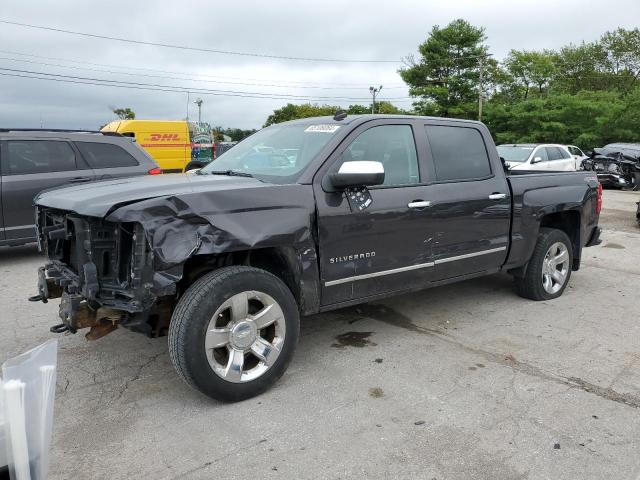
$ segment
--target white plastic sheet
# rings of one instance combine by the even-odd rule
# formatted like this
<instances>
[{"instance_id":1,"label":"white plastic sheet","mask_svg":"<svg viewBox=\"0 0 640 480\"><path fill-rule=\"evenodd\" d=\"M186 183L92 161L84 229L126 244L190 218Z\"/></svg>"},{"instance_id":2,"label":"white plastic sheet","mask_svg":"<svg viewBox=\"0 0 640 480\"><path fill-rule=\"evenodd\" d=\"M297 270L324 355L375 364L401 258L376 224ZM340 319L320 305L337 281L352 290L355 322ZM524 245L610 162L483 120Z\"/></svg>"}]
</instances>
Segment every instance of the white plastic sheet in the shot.
<instances>
[{"instance_id":1,"label":"white plastic sheet","mask_svg":"<svg viewBox=\"0 0 640 480\"><path fill-rule=\"evenodd\" d=\"M47 478L55 392L57 357L57 340L51 340L31 350L8 360L2 366L3 383L2 388L3 400L0 405L3 411L0 415L0 420L4 413L6 452L10 475L13 480L43 480ZM2 438L0 433L0 443Z\"/></svg>"}]
</instances>

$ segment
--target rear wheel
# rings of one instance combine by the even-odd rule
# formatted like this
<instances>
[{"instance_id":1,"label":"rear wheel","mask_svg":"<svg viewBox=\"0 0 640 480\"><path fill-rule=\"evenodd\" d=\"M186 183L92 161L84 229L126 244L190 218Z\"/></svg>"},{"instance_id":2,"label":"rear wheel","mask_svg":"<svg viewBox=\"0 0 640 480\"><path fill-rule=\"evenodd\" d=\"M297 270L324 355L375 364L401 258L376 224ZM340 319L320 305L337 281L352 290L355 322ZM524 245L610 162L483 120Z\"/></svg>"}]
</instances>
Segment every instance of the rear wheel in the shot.
<instances>
[{"instance_id":1,"label":"rear wheel","mask_svg":"<svg viewBox=\"0 0 640 480\"><path fill-rule=\"evenodd\" d=\"M571 241L565 232L556 229L542 228L532 255L523 278L515 278L519 295L534 300L547 300L559 297L566 287L570 278L573 256Z\"/></svg>"},{"instance_id":2,"label":"rear wheel","mask_svg":"<svg viewBox=\"0 0 640 480\"><path fill-rule=\"evenodd\" d=\"M213 398L225 401L236 401L252 397L265 391L284 373L294 352L299 333L299 316L297 304L288 287L278 278L263 270L249 267L227 267L211 272L195 282L178 302L169 327L169 349L172 362L178 373L188 384Z\"/></svg>"}]
</instances>

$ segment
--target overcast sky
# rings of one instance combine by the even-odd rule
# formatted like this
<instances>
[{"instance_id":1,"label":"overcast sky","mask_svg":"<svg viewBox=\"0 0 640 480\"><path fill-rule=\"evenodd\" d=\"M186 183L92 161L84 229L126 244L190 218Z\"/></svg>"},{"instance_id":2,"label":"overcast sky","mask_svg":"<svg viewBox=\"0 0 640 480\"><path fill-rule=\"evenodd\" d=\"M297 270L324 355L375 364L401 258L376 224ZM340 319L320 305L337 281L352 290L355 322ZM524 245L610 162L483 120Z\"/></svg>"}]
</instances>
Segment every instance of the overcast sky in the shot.
<instances>
[{"instance_id":1,"label":"overcast sky","mask_svg":"<svg viewBox=\"0 0 640 480\"><path fill-rule=\"evenodd\" d=\"M230 2L195 1L169 2L123 2L1 0L0 20L4 20L150 42L279 56L357 60L398 60L414 52L435 23L442 26L459 17L485 28L491 53L500 60L510 49L542 49L595 40L608 29L636 27L640 16L640 0L614 0L591 2L580 0L490 0L433 0L378 2L354 0ZM409 108L408 92L397 72L400 63L347 63L285 60L182 50L84 37L4 24L0 24L0 73L25 74L5 69L168 86L172 89L200 89L283 96L313 97L318 103L336 104L369 103L368 85L384 85L380 98ZM138 118L181 119L187 115L187 93L88 85L0 76L0 127L40 127L41 121L45 128L96 128L114 118L109 106L132 107ZM273 110L289 102L305 103L301 100L254 98L196 93L189 94L189 118L197 119L197 107L192 103L199 95L203 100L202 119L216 126L247 128L259 128Z\"/></svg>"}]
</instances>

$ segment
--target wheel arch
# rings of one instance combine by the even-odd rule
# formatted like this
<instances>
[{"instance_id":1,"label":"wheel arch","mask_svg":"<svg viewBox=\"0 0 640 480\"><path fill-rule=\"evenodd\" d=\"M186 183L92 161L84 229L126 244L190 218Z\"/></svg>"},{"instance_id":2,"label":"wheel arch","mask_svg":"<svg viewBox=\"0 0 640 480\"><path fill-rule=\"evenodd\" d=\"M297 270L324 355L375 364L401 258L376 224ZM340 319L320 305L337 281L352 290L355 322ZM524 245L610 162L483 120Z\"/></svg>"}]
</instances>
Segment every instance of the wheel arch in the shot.
<instances>
[{"instance_id":1,"label":"wheel arch","mask_svg":"<svg viewBox=\"0 0 640 480\"><path fill-rule=\"evenodd\" d=\"M545 215L540 219L540 228L552 228L560 230L567 234L572 244L573 257L572 270L578 270L580 263L581 241L581 216L579 211L575 210L567 210L550 213Z\"/></svg>"},{"instance_id":2,"label":"wheel arch","mask_svg":"<svg viewBox=\"0 0 640 480\"><path fill-rule=\"evenodd\" d=\"M230 252L221 254L194 255L184 263L182 278L178 283L178 290L183 292L198 279L210 271L227 266L240 265L250 266L267 271L282 280L292 293L298 304L301 313L306 315L318 312L320 303L319 292L319 276L315 250L309 248L302 250L289 246L280 246Z\"/></svg>"}]
</instances>

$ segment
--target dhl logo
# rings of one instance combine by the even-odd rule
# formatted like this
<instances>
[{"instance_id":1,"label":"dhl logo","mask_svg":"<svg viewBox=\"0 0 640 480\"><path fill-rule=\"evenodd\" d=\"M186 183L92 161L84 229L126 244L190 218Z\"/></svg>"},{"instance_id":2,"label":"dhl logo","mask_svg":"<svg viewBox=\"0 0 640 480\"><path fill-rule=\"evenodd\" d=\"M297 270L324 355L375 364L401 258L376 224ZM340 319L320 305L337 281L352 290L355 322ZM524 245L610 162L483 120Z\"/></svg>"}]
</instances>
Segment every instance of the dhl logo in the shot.
<instances>
[{"instance_id":1,"label":"dhl logo","mask_svg":"<svg viewBox=\"0 0 640 480\"><path fill-rule=\"evenodd\" d=\"M179 135L175 133L173 134L168 134L152 133L150 136L150 140L153 141L174 141L179 140Z\"/></svg>"}]
</instances>

